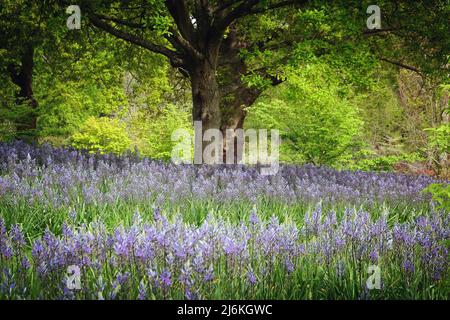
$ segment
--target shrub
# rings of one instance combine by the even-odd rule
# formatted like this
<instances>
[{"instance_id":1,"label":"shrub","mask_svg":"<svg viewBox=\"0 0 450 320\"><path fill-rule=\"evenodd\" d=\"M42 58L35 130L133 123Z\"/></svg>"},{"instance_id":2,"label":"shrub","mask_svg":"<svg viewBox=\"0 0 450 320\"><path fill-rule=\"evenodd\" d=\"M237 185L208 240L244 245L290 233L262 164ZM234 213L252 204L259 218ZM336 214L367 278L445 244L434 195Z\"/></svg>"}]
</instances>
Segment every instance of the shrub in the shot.
<instances>
[{"instance_id":1,"label":"shrub","mask_svg":"<svg viewBox=\"0 0 450 320\"><path fill-rule=\"evenodd\" d=\"M137 112L130 118L130 136L141 154L154 159L170 160L171 156L172 150L176 142L172 141L171 137L174 130L179 129L193 130L190 118L190 112L187 108L171 104L167 104L162 107L156 107L143 111Z\"/></svg>"},{"instance_id":2,"label":"shrub","mask_svg":"<svg viewBox=\"0 0 450 320\"><path fill-rule=\"evenodd\" d=\"M450 210L450 184L446 183L433 183L428 186L428 187L424 189L424 192L428 192L431 193L433 201L436 203L438 208L446 210Z\"/></svg>"},{"instance_id":3,"label":"shrub","mask_svg":"<svg viewBox=\"0 0 450 320\"><path fill-rule=\"evenodd\" d=\"M104 153L115 153L120 154L131 148L131 141L127 134L125 125L121 123L117 119L105 118L104 117L100 118L90 117L85 122L77 133L72 136L72 145L77 148L86 149L93 153L97 152Z\"/></svg>"}]
</instances>

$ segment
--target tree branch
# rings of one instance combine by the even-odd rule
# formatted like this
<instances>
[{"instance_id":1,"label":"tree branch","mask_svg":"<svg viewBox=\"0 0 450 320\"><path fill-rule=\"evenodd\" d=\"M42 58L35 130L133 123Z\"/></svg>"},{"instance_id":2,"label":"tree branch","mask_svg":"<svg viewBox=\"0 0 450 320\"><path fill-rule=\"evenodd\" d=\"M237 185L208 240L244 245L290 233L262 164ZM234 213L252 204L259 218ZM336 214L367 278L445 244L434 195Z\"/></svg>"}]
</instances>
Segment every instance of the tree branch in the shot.
<instances>
[{"instance_id":1,"label":"tree branch","mask_svg":"<svg viewBox=\"0 0 450 320\"><path fill-rule=\"evenodd\" d=\"M218 26L217 30L224 30L236 20L243 17L247 15L263 13L271 10L295 4L304 4L308 2L308 0L286 0L275 3L271 5L260 7L256 6L261 2L257 0L248 0L243 2L242 2L227 14L224 18L219 20ZM222 5L226 8L238 2L236 1L231 1Z\"/></svg>"},{"instance_id":2,"label":"tree branch","mask_svg":"<svg viewBox=\"0 0 450 320\"><path fill-rule=\"evenodd\" d=\"M220 31L218 32L223 32L226 28L236 20L248 14L253 7L259 3L259 0L248 0L243 2L242 2L222 19L220 19L216 25L216 30Z\"/></svg>"},{"instance_id":3,"label":"tree branch","mask_svg":"<svg viewBox=\"0 0 450 320\"><path fill-rule=\"evenodd\" d=\"M249 14L257 14L266 12L270 10L274 10L275 9L284 7L295 4L303 4L309 1L305 0L307 1L297 0L284 0L286 1L281 1L272 5L264 7L256 8L250 10Z\"/></svg>"},{"instance_id":4,"label":"tree branch","mask_svg":"<svg viewBox=\"0 0 450 320\"><path fill-rule=\"evenodd\" d=\"M173 45L175 49L184 50L197 57L197 58L201 58L201 54L186 40L182 37L180 35L178 31L173 29L169 29L171 35L166 35L165 38ZM101 15L96 13L95 17L104 20L113 22L121 25L139 29L144 29L145 25L109 16Z\"/></svg>"},{"instance_id":5,"label":"tree branch","mask_svg":"<svg viewBox=\"0 0 450 320\"><path fill-rule=\"evenodd\" d=\"M382 57L378 57L379 60L395 65L404 69L406 69L414 72L418 74L423 77L423 75L421 71L417 68L412 66L407 65L397 61L393 61Z\"/></svg>"},{"instance_id":6,"label":"tree branch","mask_svg":"<svg viewBox=\"0 0 450 320\"><path fill-rule=\"evenodd\" d=\"M170 31L171 35L167 37L166 37L173 46L184 50L193 56L198 59L203 59L204 55L200 52L188 41L180 35L178 31L171 28L169 31Z\"/></svg>"},{"instance_id":7,"label":"tree branch","mask_svg":"<svg viewBox=\"0 0 450 320\"><path fill-rule=\"evenodd\" d=\"M94 26L107 32L121 39L139 46L151 51L157 53L161 54L169 58L173 66L179 66L182 64L182 60L178 52L169 49L163 46L155 44L146 40L116 28L101 19L95 15L92 15L89 17L91 22Z\"/></svg>"},{"instance_id":8,"label":"tree branch","mask_svg":"<svg viewBox=\"0 0 450 320\"><path fill-rule=\"evenodd\" d=\"M194 41L194 35L195 31L192 24L188 9L186 5L185 0L165 0L166 6L169 12L173 18L182 37L191 43L195 42Z\"/></svg>"},{"instance_id":9,"label":"tree branch","mask_svg":"<svg viewBox=\"0 0 450 320\"><path fill-rule=\"evenodd\" d=\"M100 19L102 20L111 21L115 23L133 28L137 28L141 29L145 27L143 24L135 23L130 21L124 20L117 18L103 15L97 14L95 16Z\"/></svg>"},{"instance_id":10,"label":"tree branch","mask_svg":"<svg viewBox=\"0 0 450 320\"><path fill-rule=\"evenodd\" d=\"M213 11L214 14L219 14L219 15L224 11L235 4L241 1L239 0L230 0L228 1L221 1L221 4L216 7Z\"/></svg>"},{"instance_id":11,"label":"tree branch","mask_svg":"<svg viewBox=\"0 0 450 320\"><path fill-rule=\"evenodd\" d=\"M363 31L363 34L368 36L373 35L378 35L386 33L388 33L396 31L403 29L399 27L397 28L380 29L368 30L367 29Z\"/></svg>"}]
</instances>

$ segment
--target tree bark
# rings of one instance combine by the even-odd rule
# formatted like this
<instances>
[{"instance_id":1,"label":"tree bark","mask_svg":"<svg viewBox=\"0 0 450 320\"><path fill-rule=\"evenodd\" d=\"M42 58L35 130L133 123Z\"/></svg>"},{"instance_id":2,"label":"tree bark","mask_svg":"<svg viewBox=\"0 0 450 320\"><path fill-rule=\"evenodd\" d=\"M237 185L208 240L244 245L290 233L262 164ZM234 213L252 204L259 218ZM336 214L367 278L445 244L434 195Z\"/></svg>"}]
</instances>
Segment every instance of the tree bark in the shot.
<instances>
[{"instance_id":1,"label":"tree bark","mask_svg":"<svg viewBox=\"0 0 450 320\"><path fill-rule=\"evenodd\" d=\"M253 88L249 88L244 84L240 83L236 89L229 95L228 99L223 99L221 106L222 110L222 116L220 128L224 138L223 158L225 163L228 152L233 152L233 160L235 164L239 163L242 159L242 157L238 155L239 142L237 138L235 134L232 141L233 147L227 145L228 141L225 139L227 130L230 129L236 132L236 130L244 128L244 123L247 112L247 107L251 106L261 93L259 90Z\"/></svg>"},{"instance_id":2,"label":"tree bark","mask_svg":"<svg viewBox=\"0 0 450 320\"><path fill-rule=\"evenodd\" d=\"M221 120L220 99L220 93L216 75L216 70L207 59L203 59L194 63L192 68L189 73L191 82L193 107L193 121L201 121L202 125L202 138L205 131L209 129L220 129ZM199 153L203 154L204 149L209 143L202 140L201 149L197 144L198 139L196 142L194 156L197 159L201 159Z\"/></svg>"}]
</instances>

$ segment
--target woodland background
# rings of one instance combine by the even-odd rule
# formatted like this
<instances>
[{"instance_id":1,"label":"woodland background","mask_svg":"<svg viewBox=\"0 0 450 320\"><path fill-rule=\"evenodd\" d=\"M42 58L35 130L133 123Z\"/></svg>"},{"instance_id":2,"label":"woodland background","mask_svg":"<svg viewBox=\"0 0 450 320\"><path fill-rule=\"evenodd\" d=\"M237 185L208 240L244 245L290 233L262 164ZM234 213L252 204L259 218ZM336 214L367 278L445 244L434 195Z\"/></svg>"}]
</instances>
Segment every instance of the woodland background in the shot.
<instances>
[{"instance_id":1,"label":"woodland background","mask_svg":"<svg viewBox=\"0 0 450 320\"><path fill-rule=\"evenodd\" d=\"M366 27L368 1L292 1L292 5L277 5L278 1L261 1L253 6L260 11L237 19L224 32L224 43L234 37L239 63L246 71L236 74L232 64L216 70L220 89L239 82L239 88L230 89L241 95L253 93L250 103L243 104L239 114L244 128L274 128L280 130L282 139L281 160L286 163L325 165L337 168L372 170L397 170L448 177L450 144L448 60L449 54L449 1L377 1L382 13L382 29L369 32ZM137 152L141 155L169 161L173 143L170 138L173 130L180 128L192 129L192 96L189 75L164 56L129 41L124 41L99 27L96 19L140 37L170 46L166 40L177 20L168 9L169 1L79 1L82 12L82 26L80 30L68 30L64 1L50 1L0 0L0 141L18 140L87 149L92 152L113 153ZM191 22L200 34L202 23L196 20L197 1L182 1L192 13ZM222 5L238 6L240 1L198 1L209 8L218 8ZM227 114L228 106L236 102L223 89L222 115Z\"/></svg>"}]
</instances>

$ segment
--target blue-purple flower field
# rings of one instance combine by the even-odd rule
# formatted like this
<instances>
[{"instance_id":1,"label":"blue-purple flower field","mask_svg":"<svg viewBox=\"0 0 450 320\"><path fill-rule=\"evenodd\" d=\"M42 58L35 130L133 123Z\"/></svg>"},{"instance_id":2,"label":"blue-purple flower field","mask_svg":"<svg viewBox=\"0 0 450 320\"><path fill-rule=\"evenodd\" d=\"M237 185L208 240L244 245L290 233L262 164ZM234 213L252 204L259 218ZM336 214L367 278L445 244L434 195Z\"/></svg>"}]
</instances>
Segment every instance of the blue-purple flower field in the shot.
<instances>
[{"instance_id":1,"label":"blue-purple flower field","mask_svg":"<svg viewBox=\"0 0 450 320\"><path fill-rule=\"evenodd\" d=\"M282 166L276 176L261 176L257 168L242 167L173 165L129 156L93 155L74 150L31 146L17 142L0 145L0 299L450 299L449 257L450 219L448 212L435 208L424 188L434 181L431 177L386 173L350 172L310 166ZM69 266L80 268L79 289L67 287ZM371 282L374 268L379 271L379 286L369 287Z\"/></svg>"}]
</instances>

